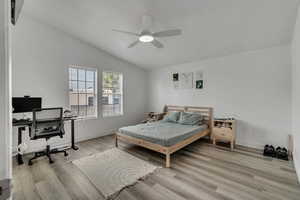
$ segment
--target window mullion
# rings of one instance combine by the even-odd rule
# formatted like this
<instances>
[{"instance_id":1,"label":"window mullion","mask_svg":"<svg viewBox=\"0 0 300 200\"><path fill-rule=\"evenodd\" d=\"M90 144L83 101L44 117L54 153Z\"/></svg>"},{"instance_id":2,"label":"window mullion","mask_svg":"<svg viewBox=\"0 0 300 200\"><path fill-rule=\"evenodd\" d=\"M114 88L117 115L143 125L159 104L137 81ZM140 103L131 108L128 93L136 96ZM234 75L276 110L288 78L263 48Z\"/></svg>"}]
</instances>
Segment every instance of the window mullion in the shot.
<instances>
[{"instance_id":1,"label":"window mullion","mask_svg":"<svg viewBox=\"0 0 300 200\"><path fill-rule=\"evenodd\" d=\"M85 70L85 105L86 103L85 110L85 116L87 116L88 103L87 100L87 70Z\"/></svg>"},{"instance_id":2,"label":"window mullion","mask_svg":"<svg viewBox=\"0 0 300 200\"><path fill-rule=\"evenodd\" d=\"M77 113L78 117L80 114L79 110L80 112L79 105L80 107L79 103L80 105L79 100L79 71L77 67L76 71L77 69L77 82L76 80L77 84L77 94L76 92L77 96Z\"/></svg>"},{"instance_id":3,"label":"window mullion","mask_svg":"<svg viewBox=\"0 0 300 200\"><path fill-rule=\"evenodd\" d=\"M93 104L95 107L95 113L98 117L98 97L95 95L97 95L96 92L96 80L95 82L96 76L96 72L92 73L94 74L93 79L94 77L93 82L93 91L94 99L92 100L94 100Z\"/></svg>"}]
</instances>

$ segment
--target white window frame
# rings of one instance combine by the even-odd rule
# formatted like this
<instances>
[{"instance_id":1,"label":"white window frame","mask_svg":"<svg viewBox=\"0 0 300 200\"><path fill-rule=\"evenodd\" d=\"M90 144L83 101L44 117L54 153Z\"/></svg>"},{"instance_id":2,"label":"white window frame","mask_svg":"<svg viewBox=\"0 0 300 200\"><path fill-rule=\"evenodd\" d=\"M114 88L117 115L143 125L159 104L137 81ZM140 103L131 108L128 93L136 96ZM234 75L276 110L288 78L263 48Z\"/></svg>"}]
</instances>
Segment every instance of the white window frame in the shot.
<instances>
[{"instance_id":1,"label":"white window frame","mask_svg":"<svg viewBox=\"0 0 300 200\"><path fill-rule=\"evenodd\" d=\"M94 86L94 93L95 102L94 100L95 111L95 115L87 115L87 111L86 110L86 115L82 116L78 116L79 119L97 119L98 117L98 71L96 67L89 67L74 65L70 65L68 68L68 88L69 106L71 111L70 96L70 84L72 81L76 81L77 83L77 89L79 88L79 84L80 80L79 79L79 74L77 70L77 80L71 80L70 75L70 70L71 68L79 70L92 71L94 72L94 82L93 80ZM86 76L86 72L85 75L85 84L87 83ZM78 113L79 115L79 111L78 109ZM88 94L87 91L86 94ZM85 100L88 101L88 99ZM78 102L79 104L79 99Z\"/></svg>"},{"instance_id":2,"label":"white window frame","mask_svg":"<svg viewBox=\"0 0 300 200\"><path fill-rule=\"evenodd\" d=\"M122 72L115 71L109 70L106 70L102 71L102 77L101 84L102 82L101 99L101 104L102 116L103 118L116 117L123 116L124 114L124 76ZM121 92L121 112L116 114L110 115L105 115L105 113L103 107L104 105L102 101L103 101L103 93L104 83L103 85L104 77L104 73L116 73L120 75L121 75L121 90L120 88Z\"/></svg>"}]
</instances>

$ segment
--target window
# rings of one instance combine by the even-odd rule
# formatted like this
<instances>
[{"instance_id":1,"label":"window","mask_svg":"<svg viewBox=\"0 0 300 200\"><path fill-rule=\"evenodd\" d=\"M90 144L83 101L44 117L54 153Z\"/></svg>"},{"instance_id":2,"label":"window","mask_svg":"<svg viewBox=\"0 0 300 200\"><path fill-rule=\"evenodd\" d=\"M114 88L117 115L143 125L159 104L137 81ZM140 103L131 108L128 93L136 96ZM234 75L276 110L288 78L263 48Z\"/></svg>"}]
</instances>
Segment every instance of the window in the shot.
<instances>
[{"instance_id":1,"label":"window","mask_svg":"<svg viewBox=\"0 0 300 200\"><path fill-rule=\"evenodd\" d=\"M71 110L74 114L84 118L93 117L97 117L97 70L95 69L84 68L71 66L69 69L69 98Z\"/></svg>"},{"instance_id":2,"label":"window","mask_svg":"<svg viewBox=\"0 0 300 200\"><path fill-rule=\"evenodd\" d=\"M123 115L123 76L121 73L115 72L103 72L102 83L103 88L102 89L102 107L103 117L105 117Z\"/></svg>"}]
</instances>

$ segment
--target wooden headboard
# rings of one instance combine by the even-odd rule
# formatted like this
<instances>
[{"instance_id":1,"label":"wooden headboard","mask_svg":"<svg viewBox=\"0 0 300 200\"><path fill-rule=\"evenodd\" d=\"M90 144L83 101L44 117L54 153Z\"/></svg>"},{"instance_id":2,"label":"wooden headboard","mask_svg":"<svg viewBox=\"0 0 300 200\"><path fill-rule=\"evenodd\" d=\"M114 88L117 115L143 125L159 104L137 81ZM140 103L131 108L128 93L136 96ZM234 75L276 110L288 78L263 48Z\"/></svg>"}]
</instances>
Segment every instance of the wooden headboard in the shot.
<instances>
[{"instance_id":1,"label":"wooden headboard","mask_svg":"<svg viewBox=\"0 0 300 200\"><path fill-rule=\"evenodd\" d=\"M166 105L164 109L164 112L176 111L183 112L197 112L201 113L202 116L204 116L205 123L208 124L209 128L211 131L212 132L214 118L213 113L213 108L211 107L202 107L186 106L182 106Z\"/></svg>"},{"instance_id":2,"label":"wooden headboard","mask_svg":"<svg viewBox=\"0 0 300 200\"><path fill-rule=\"evenodd\" d=\"M164 112L171 112L169 111L173 112L172 111L184 112L185 111L185 107L184 106L180 106L166 105L164 108Z\"/></svg>"}]
</instances>

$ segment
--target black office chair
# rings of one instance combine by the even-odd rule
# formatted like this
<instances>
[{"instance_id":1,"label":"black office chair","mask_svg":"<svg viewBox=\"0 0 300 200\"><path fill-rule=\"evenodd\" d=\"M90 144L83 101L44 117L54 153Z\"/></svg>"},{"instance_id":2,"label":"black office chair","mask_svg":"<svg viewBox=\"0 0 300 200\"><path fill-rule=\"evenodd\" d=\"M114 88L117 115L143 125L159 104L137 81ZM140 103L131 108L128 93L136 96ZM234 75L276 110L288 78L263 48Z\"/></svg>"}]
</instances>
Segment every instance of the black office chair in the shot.
<instances>
[{"instance_id":1,"label":"black office chair","mask_svg":"<svg viewBox=\"0 0 300 200\"><path fill-rule=\"evenodd\" d=\"M62 150L54 149L50 150L50 145L48 144L48 140L53 137L59 136L62 138L65 133L64 129L63 114L63 108L47 108L45 109L39 109L33 110L33 122L32 127L29 128L30 138L32 140L42 139L46 139L47 145L45 150L44 151L36 152L34 157L30 159L28 164L31 165L34 163L32 161L38 158L43 156L47 156L50 164L55 162L51 159L51 154L64 153L65 156L69 156L66 150Z\"/></svg>"}]
</instances>

